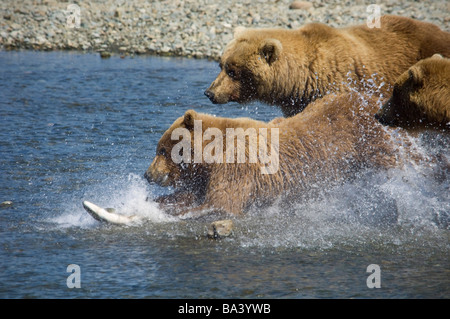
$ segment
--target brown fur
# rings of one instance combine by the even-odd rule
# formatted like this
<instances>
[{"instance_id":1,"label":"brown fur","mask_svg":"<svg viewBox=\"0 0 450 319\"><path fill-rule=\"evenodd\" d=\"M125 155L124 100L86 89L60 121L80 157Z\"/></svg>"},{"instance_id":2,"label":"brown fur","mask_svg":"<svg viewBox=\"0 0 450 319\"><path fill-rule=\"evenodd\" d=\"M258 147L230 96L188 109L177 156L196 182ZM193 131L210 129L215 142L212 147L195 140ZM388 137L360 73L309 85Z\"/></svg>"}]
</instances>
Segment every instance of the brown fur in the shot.
<instances>
[{"instance_id":1,"label":"brown fur","mask_svg":"<svg viewBox=\"0 0 450 319\"><path fill-rule=\"evenodd\" d=\"M183 116L177 119L161 138L157 147L157 154L145 175L150 182L156 182L164 186L174 186L177 190L174 194L157 199L164 208L181 215L196 217L212 212L223 212L234 215L242 214L253 205L269 204L281 197L289 202L324 186L342 181L358 172L361 167L392 167L399 163L390 136L372 114L378 109L377 102L373 99L366 100L357 93L336 95L332 94L311 104L302 113L290 118L279 119L268 123L245 118L236 119L216 117L189 110ZM197 163L175 164L170 156L172 148L179 141L171 141L171 135L174 129L181 127L188 128L193 141L192 123L194 119L202 120L203 132L210 127L218 128L224 135L227 128L256 128L279 129L279 169L273 174L261 174L260 163ZM271 141L267 135L267 142Z\"/></svg>"},{"instance_id":2,"label":"brown fur","mask_svg":"<svg viewBox=\"0 0 450 319\"><path fill-rule=\"evenodd\" d=\"M383 124L394 126L401 126L405 128L414 129L434 127L450 129L450 60L439 55L434 55L433 57L422 60L417 63L399 77L395 83L392 95L388 101L376 115L376 118Z\"/></svg>"},{"instance_id":3,"label":"brown fur","mask_svg":"<svg viewBox=\"0 0 450 319\"><path fill-rule=\"evenodd\" d=\"M302 111L305 106L316 99L332 92L344 92L352 89L385 95L389 93L392 85L398 76L418 61L438 53L450 58L450 33L442 31L436 25L398 16L383 16L380 21L381 28L369 28L365 25L356 26L338 29L316 23L306 25L296 30L274 29L252 29L238 28L233 39L225 49L220 63L221 71L217 78L205 92L213 103L227 103L233 101L243 103L253 100L257 100L273 105L280 106L285 116L290 116Z\"/></svg>"}]
</instances>

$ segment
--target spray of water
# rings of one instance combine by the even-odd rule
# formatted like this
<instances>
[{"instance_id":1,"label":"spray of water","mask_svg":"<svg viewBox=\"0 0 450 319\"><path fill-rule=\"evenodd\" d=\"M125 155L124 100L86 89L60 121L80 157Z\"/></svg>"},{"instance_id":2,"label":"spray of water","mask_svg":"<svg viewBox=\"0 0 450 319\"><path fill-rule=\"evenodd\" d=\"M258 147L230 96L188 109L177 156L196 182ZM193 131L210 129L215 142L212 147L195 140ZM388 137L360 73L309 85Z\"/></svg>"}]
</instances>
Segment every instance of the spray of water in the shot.
<instances>
[{"instance_id":1,"label":"spray of water","mask_svg":"<svg viewBox=\"0 0 450 319\"><path fill-rule=\"evenodd\" d=\"M237 227L241 233L239 240L242 246L291 247L329 249L335 246L348 245L358 247L379 242L385 245L410 245L420 242L431 245L439 245L445 249L449 245L447 237L450 206L448 194L448 181L441 184L432 181L415 168L409 167L405 169L397 169L387 172L364 172L357 180L332 189L310 200L296 204L293 208L287 211L278 205L262 210L254 210L243 219L237 222Z\"/></svg>"},{"instance_id":2,"label":"spray of water","mask_svg":"<svg viewBox=\"0 0 450 319\"><path fill-rule=\"evenodd\" d=\"M166 214L158 208L158 204L147 198L152 191L142 177L130 173L129 175L121 179L116 178L112 181L104 181L86 188L81 196L73 199L73 202L66 203L63 208L63 213L55 217L51 218L52 222L56 223L62 227L92 227L98 224L82 207L81 202L87 199L105 208L112 208L119 214L127 216L136 215L141 216L143 221L157 224L176 220L176 218Z\"/></svg>"}]
</instances>

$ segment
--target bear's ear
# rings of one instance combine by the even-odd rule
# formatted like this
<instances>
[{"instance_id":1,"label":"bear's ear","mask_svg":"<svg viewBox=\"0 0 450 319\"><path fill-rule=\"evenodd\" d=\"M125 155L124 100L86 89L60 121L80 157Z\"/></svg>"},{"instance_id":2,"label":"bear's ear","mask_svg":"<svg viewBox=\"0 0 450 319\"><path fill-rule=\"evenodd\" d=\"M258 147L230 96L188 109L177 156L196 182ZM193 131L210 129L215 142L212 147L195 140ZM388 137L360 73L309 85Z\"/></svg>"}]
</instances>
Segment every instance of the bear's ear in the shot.
<instances>
[{"instance_id":1,"label":"bear's ear","mask_svg":"<svg viewBox=\"0 0 450 319\"><path fill-rule=\"evenodd\" d=\"M194 127L194 122L197 117L197 113L193 110L187 110L184 116L183 123L188 130L192 130Z\"/></svg>"},{"instance_id":2,"label":"bear's ear","mask_svg":"<svg viewBox=\"0 0 450 319\"><path fill-rule=\"evenodd\" d=\"M423 73L421 69L417 67L411 67L408 71L408 73L409 81L414 84L412 85L419 86L423 84Z\"/></svg>"},{"instance_id":3,"label":"bear's ear","mask_svg":"<svg viewBox=\"0 0 450 319\"><path fill-rule=\"evenodd\" d=\"M279 40L275 39L266 39L262 45L260 51L260 53L265 60L266 60L269 65L276 61L279 57L281 53L283 48L281 43Z\"/></svg>"},{"instance_id":4,"label":"bear's ear","mask_svg":"<svg viewBox=\"0 0 450 319\"><path fill-rule=\"evenodd\" d=\"M233 37L235 38L235 39L239 37L246 29L246 28L242 26L239 26L234 29Z\"/></svg>"},{"instance_id":5,"label":"bear's ear","mask_svg":"<svg viewBox=\"0 0 450 319\"><path fill-rule=\"evenodd\" d=\"M445 58L440 54L437 53L435 54L430 58L434 59L438 59L437 60Z\"/></svg>"}]
</instances>

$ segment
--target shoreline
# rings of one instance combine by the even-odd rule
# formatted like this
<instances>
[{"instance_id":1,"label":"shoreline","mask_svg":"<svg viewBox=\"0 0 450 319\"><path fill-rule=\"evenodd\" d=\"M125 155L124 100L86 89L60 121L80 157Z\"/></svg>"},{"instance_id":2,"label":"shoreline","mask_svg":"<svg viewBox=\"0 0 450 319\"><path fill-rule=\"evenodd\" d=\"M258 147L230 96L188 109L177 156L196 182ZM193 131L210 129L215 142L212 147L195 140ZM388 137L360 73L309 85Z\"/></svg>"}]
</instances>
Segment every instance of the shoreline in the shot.
<instances>
[{"instance_id":1,"label":"shoreline","mask_svg":"<svg viewBox=\"0 0 450 319\"><path fill-rule=\"evenodd\" d=\"M174 56L215 60L219 59L226 44L231 41L234 28L238 26L251 27L277 27L295 29L305 24L315 22L325 23L334 27L342 27L365 23L371 14L365 1L358 0L338 1L324 1L318 0L304 1L282 0L273 2L249 0L243 1L227 0L220 3L210 0L180 1L110 0L82 1L58 0L25 0L21 1L5 0L0 3L0 50L72 51L92 53L98 52L105 58L112 54ZM434 23L444 30L450 31L450 3L443 1L418 2L409 1L373 1L379 4L380 14L396 14ZM299 9L293 9L293 2L297 3Z\"/></svg>"}]
</instances>

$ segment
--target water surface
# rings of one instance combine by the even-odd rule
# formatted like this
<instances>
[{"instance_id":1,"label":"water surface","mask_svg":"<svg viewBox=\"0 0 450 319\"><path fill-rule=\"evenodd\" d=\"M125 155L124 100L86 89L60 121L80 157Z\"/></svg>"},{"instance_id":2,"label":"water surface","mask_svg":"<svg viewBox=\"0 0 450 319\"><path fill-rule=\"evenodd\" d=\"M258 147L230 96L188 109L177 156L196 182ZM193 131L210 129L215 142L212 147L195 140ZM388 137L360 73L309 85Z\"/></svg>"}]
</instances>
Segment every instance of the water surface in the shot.
<instances>
[{"instance_id":1,"label":"water surface","mask_svg":"<svg viewBox=\"0 0 450 319\"><path fill-rule=\"evenodd\" d=\"M294 211L286 212L276 206L260 211L253 211L237 221L234 237L218 241L206 239L206 223L197 221L174 221L159 211L154 203L144 200L171 190L148 185L142 176L153 158L158 140L171 123L188 109L230 117L248 116L265 121L282 114L276 108L257 103L244 106L236 104L212 105L203 93L220 70L215 62L177 58L137 57L100 59L98 55L50 52L0 52L0 170L0 201L13 200L13 206L0 208L0 298L449 298L450 280L448 214L450 210L449 175L444 171L437 178L431 170L420 166L386 172L364 172L357 180L298 205ZM141 225L125 227L102 224L92 219L81 206L83 200L147 216L149 221ZM449 139L445 136L430 134L411 138L425 152L443 152L448 156ZM368 289L366 267L375 263L381 268L381 288ZM81 270L81 288L67 288L68 264L78 264Z\"/></svg>"}]
</instances>

